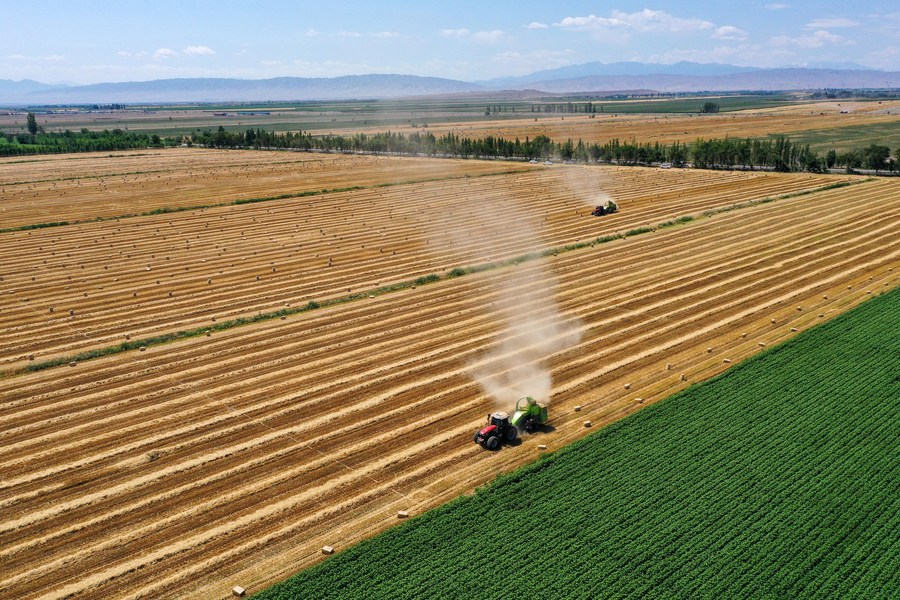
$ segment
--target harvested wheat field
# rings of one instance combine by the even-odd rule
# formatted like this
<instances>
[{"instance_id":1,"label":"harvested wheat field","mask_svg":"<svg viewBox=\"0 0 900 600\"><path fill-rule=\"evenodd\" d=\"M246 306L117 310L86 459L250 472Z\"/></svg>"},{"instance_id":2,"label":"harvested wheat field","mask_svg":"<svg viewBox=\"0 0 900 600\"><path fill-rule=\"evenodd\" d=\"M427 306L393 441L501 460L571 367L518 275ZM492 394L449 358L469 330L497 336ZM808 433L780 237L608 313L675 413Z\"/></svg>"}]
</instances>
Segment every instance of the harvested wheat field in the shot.
<instances>
[{"instance_id":1,"label":"harvested wheat field","mask_svg":"<svg viewBox=\"0 0 900 600\"><path fill-rule=\"evenodd\" d=\"M226 599L237 584L253 592L321 559L326 544L338 551L397 522L399 510L416 515L538 457L540 443L552 450L600 427L897 285L900 272L900 186L897 181L857 179L845 188L822 189L836 179L789 175L550 168L517 174L429 183L284 201L2 235L4 256L14 248L22 259L3 266L3 340L27 341L13 324L27 318L45 352L69 351L149 328L185 326L191 310L242 313L488 260L554 247L558 254L173 343L0 379L0 590L15 598L188 596ZM495 404L478 383L483 373L500 374L521 350L528 366L552 374L551 428L492 454L472 444L472 434ZM570 250L567 244L718 207L806 190L810 193L722 212L679 225ZM603 188L620 202L621 213L597 219L586 215L599 172ZM72 304L85 290L103 299L80 309ZM9 343L3 351L8 369L21 363ZM85 332L79 342L59 321ZM131 289L152 305L131 304ZM182 304L166 291L195 295Z\"/></svg>"},{"instance_id":2,"label":"harvested wheat field","mask_svg":"<svg viewBox=\"0 0 900 600\"><path fill-rule=\"evenodd\" d=\"M517 137L522 139L545 135L558 142L581 139L588 143L604 143L614 140L669 144L673 142L691 143L698 139L721 138L757 138L769 135L787 135L811 130L893 123L900 122L898 111L856 111L845 114L835 113L828 106L817 112L811 105L803 105L803 108L752 110L706 115L662 114L621 114L569 115L550 117L472 122L442 123L430 125L426 131L438 136L450 132L470 138L480 138L490 135L512 140ZM397 128L398 132L407 133L418 130L410 126Z\"/></svg>"},{"instance_id":3,"label":"harvested wheat field","mask_svg":"<svg viewBox=\"0 0 900 600\"><path fill-rule=\"evenodd\" d=\"M459 160L441 160L296 152L268 152L187 148L119 152L107 154L64 154L0 159L0 229L63 221L81 221L144 213L157 210L221 204L291 194L309 194L355 186L366 187L389 185L412 180L443 179L525 169L529 165Z\"/></svg>"},{"instance_id":4,"label":"harvested wheat field","mask_svg":"<svg viewBox=\"0 0 900 600\"><path fill-rule=\"evenodd\" d=\"M854 178L748 172L728 172L558 165L511 172L507 165L472 161L466 164L487 164L504 174L371 188L258 203L15 232L0 235L0 253L21 256L3 266L0 299L0 371L7 371L128 341L215 325L221 322L338 298L460 267L509 259L518 255L644 227L722 207L811 190ZM622 205L621 213L598 219L588 216L594 204L602 201L601 189ZM530 223L530 227L497 226L497 222ZM431 161L425 165L436 171L441 161ZM351 183L353 170L342 175ZM240 179L228 184L240 190Z\"/></svg>"}]
</instances>

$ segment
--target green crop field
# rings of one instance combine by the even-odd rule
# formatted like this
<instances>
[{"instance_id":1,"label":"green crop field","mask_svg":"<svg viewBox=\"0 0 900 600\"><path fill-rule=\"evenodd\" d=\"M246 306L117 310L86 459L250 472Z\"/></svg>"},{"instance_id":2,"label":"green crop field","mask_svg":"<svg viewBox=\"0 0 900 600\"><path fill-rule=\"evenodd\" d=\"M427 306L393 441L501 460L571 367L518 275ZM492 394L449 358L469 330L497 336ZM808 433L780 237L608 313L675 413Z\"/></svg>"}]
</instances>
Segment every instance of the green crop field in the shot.
<instances>
[{"instance_id":1,"label":"green crop field","mask_svg":"<svg viewBox=\"0 0 900 600\"><path fill-rule=\"evenodd\" d=\"M461 498L347 550L255 596L271 600L291 598L583 598L615 597L896 598L900 595L900 334L900 289L895 289L778 347L774 347L704 384L696 385L491 484L470 497Z\"/></svg>"},{"instance_id":2,"label":"green crop field","mask_svg":"<svg viewBox=\"0 0 900 600\"><path fill-rule=\"evenodd\" d=\"M823 154L829 150L833 149L839 152L863 148L871 144L887 145L893 152L900 147L900 120L892 122L880 123L865 125L858 125L791 133L787 136L794 142L801 144L809 144L812 149ZM768 137L773 139L779 136L771 135Z\"/></svg>"}]
</instances>

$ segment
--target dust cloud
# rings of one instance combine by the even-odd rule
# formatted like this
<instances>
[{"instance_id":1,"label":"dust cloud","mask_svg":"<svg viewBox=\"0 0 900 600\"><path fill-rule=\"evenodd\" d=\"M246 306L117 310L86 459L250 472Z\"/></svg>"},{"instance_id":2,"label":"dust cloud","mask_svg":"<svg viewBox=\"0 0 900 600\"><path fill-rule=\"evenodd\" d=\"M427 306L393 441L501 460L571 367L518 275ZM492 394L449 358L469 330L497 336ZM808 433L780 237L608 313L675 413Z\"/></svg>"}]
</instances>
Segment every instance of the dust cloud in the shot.
<instances>
[{"instance_id":1,"label":"dust cloud","mask_svg":"<svg viewBox=\"0 0 900 600\"><path fill-rule=\"evenodd\" d=\"M551 400L552 376L547 363L551 355L577 344L581 337L581 323L563 318L555 299L556 279L546 266L546 259L537 259L489 272L494 291L489 306L498 316L499 325L490 347L467 365L468 373L493 400L498 409L511 410L517 399L528 395L545 404ZM439 247L452 249L461 267L508 259L531 251L543 250L550 244L542 238L537 217L524 211L522 202L514 199L515 194L527 194L529 190L512 188L507 194L488 198L466 193L466 185L460 185L460 200L451 214L445 214L426 225L429 237ZM505 254L487 256L472 249L478 239L493 240L496 248L505 246L504 241L514 239L518 241L515 250L507 250Z\"/></svg>"}]
</instances>

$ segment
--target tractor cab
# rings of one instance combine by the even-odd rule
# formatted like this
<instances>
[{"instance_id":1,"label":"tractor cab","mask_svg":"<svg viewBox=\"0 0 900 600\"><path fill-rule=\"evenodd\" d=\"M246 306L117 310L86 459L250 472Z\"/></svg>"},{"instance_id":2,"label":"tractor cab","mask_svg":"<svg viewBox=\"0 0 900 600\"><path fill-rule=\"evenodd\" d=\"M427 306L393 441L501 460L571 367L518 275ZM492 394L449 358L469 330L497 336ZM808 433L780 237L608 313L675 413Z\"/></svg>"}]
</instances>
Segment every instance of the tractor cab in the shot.
<instances>
[{"instance_id":1,"label":"tractor cab","mask_svg":"<svg viewBox=\"0 0 900 600\"><path fill-rule=\"evenodd\" d=\"M494 426L499 429L505 429L510 426L510 418L507 412L498 411L498 412L491 413L488 417L489 426Z\"/></svg>"},{"instance_id":2,"label":"tractor cab","mask_svg":"<svg viewBox=\"0 0 900 600\"><path fill-rule=\"evenodd\" d=\"M485 448L490 450L494 450L498 449L503 441L510 443L516 440L518 432L511 422L508 413L498 411L488 415L487 426L475 433L473 441Z\"/></svg>"}]
</instances>

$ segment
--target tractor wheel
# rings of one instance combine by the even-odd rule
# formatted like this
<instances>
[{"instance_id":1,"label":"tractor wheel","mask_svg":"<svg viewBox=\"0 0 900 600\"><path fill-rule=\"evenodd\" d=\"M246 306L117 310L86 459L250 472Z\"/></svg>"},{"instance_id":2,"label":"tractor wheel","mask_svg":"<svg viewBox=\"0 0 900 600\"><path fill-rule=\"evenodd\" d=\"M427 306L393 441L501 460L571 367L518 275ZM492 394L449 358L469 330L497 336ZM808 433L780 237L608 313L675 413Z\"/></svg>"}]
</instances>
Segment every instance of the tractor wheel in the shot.
<instances>
[{"instance_id":1,"label":"tractor wheel","mask_svg":"<svg viewBox=\"0 0 900 600\"><path fill-rule=\"evenodd\" d=\"M507 443L511 443L515 441L518 433L517 428L512 426L507 429L505 434L505 438Z\"/></svg>"},{"instance_id":2,"label":"tractor wheel","mask_svg":"<svg viewBox=\"0 0 900 600\"><path fill-rule=\"evenodd\" d=\"M531 433L535 432L538 428L538 426L536 422L532 419L528 419L525 423L525 428L526 432Z\"/></svg>"},{"instance_id":3,"label":"tractor wheel","mask_svg":"<svg viewBox=\"0 0 900 600\"><path fill-rule=\"evenodd\" d=\"M500 446L500 440L495 436L489 436L485 443L485 448L489 450L497 450Z\"/></svg>"},{"instance_id":4,"label":"tractor wheel","mask_svg":"<svg viewBox=\"0 0 900 600\"><path fill-rule=\"evenodd\" d=\"M479 443L479 434L477 431L474 435L473 440L475 443Z\"/></svg>"}]
</instances>

